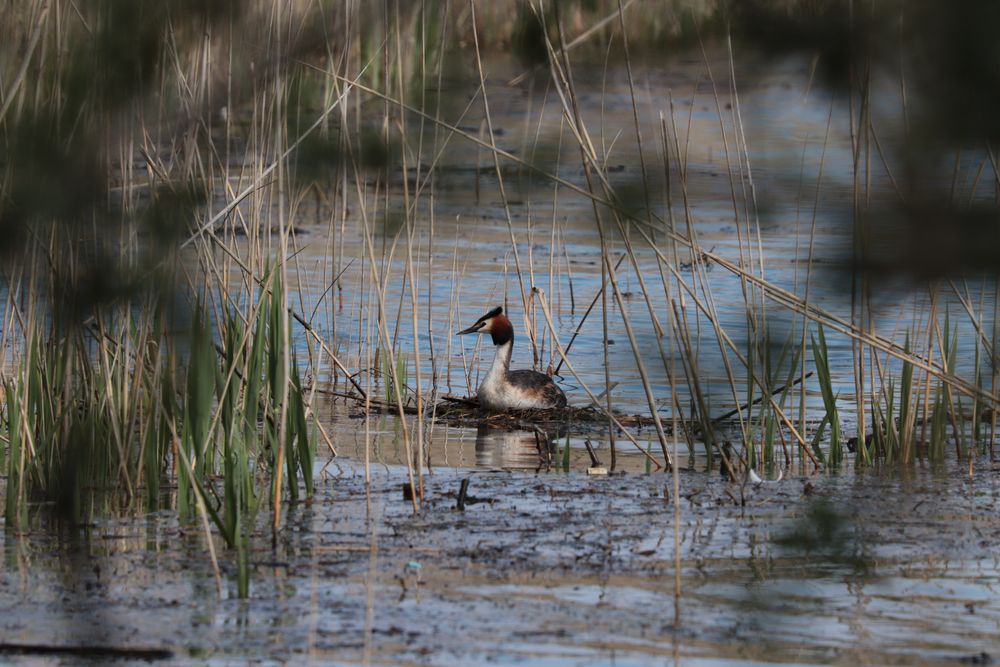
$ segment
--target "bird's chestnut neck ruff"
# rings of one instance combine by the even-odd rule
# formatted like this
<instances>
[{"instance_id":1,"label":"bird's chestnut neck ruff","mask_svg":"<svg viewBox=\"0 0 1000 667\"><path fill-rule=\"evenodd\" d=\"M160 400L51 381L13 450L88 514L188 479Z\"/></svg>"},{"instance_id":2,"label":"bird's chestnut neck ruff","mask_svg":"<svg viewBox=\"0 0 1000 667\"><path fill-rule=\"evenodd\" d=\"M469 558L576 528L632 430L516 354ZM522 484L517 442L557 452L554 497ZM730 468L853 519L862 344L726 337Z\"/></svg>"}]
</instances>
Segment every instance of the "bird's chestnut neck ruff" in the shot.
<instances>
[{"instance_id":1,"label":"bird's chestnut neck ruff","mask_svg":"<svg viewBox=\"0 0 1000 667\"><path fill-rule=\"evenodd\" d=\"M513 328L509 320L504 315L500 314L493 318L490 329L490 333L492 337L493 345L498 346L510 342L513 338Z\"/></svg>"}]
</instances>

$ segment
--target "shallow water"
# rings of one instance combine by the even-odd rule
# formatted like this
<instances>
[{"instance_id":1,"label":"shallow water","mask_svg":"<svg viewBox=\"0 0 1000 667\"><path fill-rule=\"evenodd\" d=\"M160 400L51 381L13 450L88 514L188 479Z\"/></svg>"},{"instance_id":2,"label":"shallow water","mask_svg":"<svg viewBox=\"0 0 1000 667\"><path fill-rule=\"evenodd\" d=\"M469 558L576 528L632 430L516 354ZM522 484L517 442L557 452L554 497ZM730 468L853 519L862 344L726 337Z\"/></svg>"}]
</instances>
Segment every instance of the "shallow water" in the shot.
<instances>
[{"instance_id":1,"label":"shallow water","mask_svg":"<svg viewBox=\"0 0 1000 667\"><path fill-rule=\"evenodd\" d=\"M253 544L250 600L237 600L231 555L222 550L223 584L219 598L199 526L180 526L171 513L98 521L84 533L55 531L40 519L26 535L4 542L0 600L4 642L9 644L88 645L166 649L173 655L166 663L464 664L598 665L725 664L948 664L994 652L1000 623L1000 567L994 547L1000 536L1000 469L982 468L969 480L959 469L927 468L820 476L791 475L744 489L745 505L739 506L740 490L713 473L682 471L678 532L674 533L670 476L633 474L593 477L578 473L541 475L460 468L441 469L426 479L428 503L415 516L400 492L406 471L394 466L373 465L367 494L362 466L341 460L330 465L313 501L290 509L276 549L265 535ZM8 664L78 664L78 658L6 655ZM465 512L455 510L455 496L462 478L471 480ZM679 543L681 592L675 598L674 539Z\"/></svg>"},{"instance_id":2,"label":"shallow water","mask_svg":"<svg viewBox=\"0 0 1000 667\"><path fill-rule=\"evenodd\" d=\"M361 184L374 236L375 269L385 286L385 320L392 347L405 361L409 389L420 383L424 395L472 396L493 354L488 341L453 336L493 306L505 303L516 330L514 367L551 368L560 362L536 299L531 321L526 321L512 245L513 237L526 291L538 286L551 306L559 340L565 345L582 321L582 327L568 357L576 373L563 366L558 379L574 406L589 404L584 384L596 394L605 388L601 305L585 320L584 311L601 288L600 240L590 200L539 176L505 171L510 227L489 155L466 140L424 127L423 145L413 143L408 164L437 165L432 207L429 186L412 166L406 175L411 193L424 186L416 205L410 246L397 218L404 191L402 170L390 172L386 182L372 174ZM638 73L639 112L655 227L673 216L683 228L684 212L674 174L670 207L664 185L660 114L673 119L686 154L691 222L701 245L732 261L752 264L763 254L763 275L774 284L805 297L808 274L810 302L851 320L850 253L853 167L847 109L829 93L809 86L809 62L758 63L750 59L738 73L739 98L728 91L726 54L713 51L707 66L701 55L643 68ZM297 229L295 268L296 305L333 344L342 360L377 397L386 394L375 371L383 371L386 342L378 338L378 311L358 195L352 184L334 197L332 183L325 199L305 197L289 214ZM660 414L671 416L669 369L678 374L677 399L686 411L692 397L682 375L681 354L672 336L658 337L634 268L627 259L618 272L625 313L609 295L607 322L613 405L627 414L651 412L623 320L628 315ZM562 124L557 98L542 79L513 88L503 84L519 72L508 59L491 58L489 94L497 145L579 186L586 186L578 154ZM578 88L584 117L610 167L608 177L626 196L642 198L642 175L627 78L622 65L581 70ZM727 351L736 382L735 397L713 329L688 298L686 307L701 387L711 412L723 414L747 399L746 373L734 353ZM925 329L930 297L925 285L904 278L876 280L871 310L877 332L902 344L909 328ZM750 308L769 335L774 387L814 368L810 354L793 368L791 355L801 342L801 318L770 302ZM740 279L717 266L705 274L719 322L742 354L748 352L748 311ZM947 288L938 293L937 315L958 330L957 372L972 379L976 362L972 324ZM855 390L850 339L827 332L831 366L845 424L853 423ZM670 311L654 252L634 232L631 238L657 323L669 331ZM993 281L956 284L982 312L985 323L992 319ZM817 422L822 409L816 376L803 383L807 421ZM884 169L871 172L873 206L894 194ZM749 169L736 155L734 105L738 105L749 153ZM475 130L484 118L475 104L457 125ZM406 258L412 258L416 306L416 343ZM343 385L324 359L313 377ZM615 260L624 251L621 238L613 232L609 254ZM526 333L530 325L539 337L536 362ZM808 259L814 208L816 232L811 269ZM898 362L882 358L886 374L898 375ZM798 421L799 392L785 406ZM695 285L691 268L681 268L681 277ZM988 379L987 355L980 355L981 370ZM718 98L708 77L709 64L718 88ZM338 196L350 214L341 219ZM757 210L742 202L756 196ZM828 114L832 122L825 152ZM892 118L878 119L892 129ZM969 197L983 194L974 185Z\"/></svg>"},{"instance_id":3,"label":"shallow water","mask_svg":"<svg viewBox=\"0 0 1000 667\"><path fill-rule=\"evenodd\" d=\"M250 600L237 600L233 554L219 547L224 582L218 595L200 526L179 524L173 513L100 520L84 531L60 529L38 516L25 536L5 535L0 593L2 637L7 644L164 648L176 664L516 664L549 665L748 664L952 664L992 652L1000 624L997 498L1000 471L980 463L969 481L963 467L922 467L816 475L795 469L759 486L727 486L715 471L683 470L680 498L672 502L671 477L650 473L633 444L619 440L618 475L588 475L587 438L606 467L610 444L597 432L571 432L542 447L531 430L512 433L436 424L428 439L430 468L425 506L415 516L399 490L406 478L399 422L390 414L361 418L356 407L319 393L314 404L340 456L319 461L316 498L289 510L275 549L265 528L253 546ZM600 245L589 201L541 180L510 178L512 233L485 155L455 137L440 164L431 232L428 200L420 205L413 243L420 354L415 353L403 241L379 232L377 258L386 283L386 322L406 360L411 386L419 370L425 392L471 395L492 354L487 346L451 335L506 298L518 335L515 365L532 365L509 236L552 302L559 338L565 344L600 286ZM740 88L740 101L762 213L760 229L768 279L803 295L814 186L830 99L808 87L808 63L788 61ZM347 192L351 214L343 226L327 204L306 200L296 205L298 305L352 370L374 367L376 305L355 196ZM716 100L699 57L643 70L640 76L642 135L653 146L671 94L688 156L690 208L702 246L736 260L744 212L734 210ZM844 316L851 306L842 275L832 267L850 252L850 225L841 216L851 198L849 137L843 109L836 107L818 209L812 302ZM629 92L622 69L582 71L578 83L587 121L604 142L617 185L635 188L639 174ZM490 98L500 145L526 156L537 132L549 149L558 142L559 111L542 85L506 88L512 65L491 60ZM608 322L614 405L627 413L649 412L620 312L612 301ZM661 413L669 415L668 380L637 279L625 263L619 279ZM579 376L563 371L560 381L575 405L587 405L580 383L603 390L603 329L598 312L585 323L569 356ZM900 341L906 326L927 309L925 292L902 283L880 294L873 306L882 332ZM697 330L701 377L714 410L724 413L735 404L711 329L702 321ZM746 311L739 280L717 268L707 274L722 324L739 346L746 341ZM845 423L850 421L853 387L849 341L829 338ZM658 319L668 313L653 254L637 242L637 254ZM557 167L551 150L548 166L573 183L584 183L578 155L565 138ZM80 656L3 654L13 664L79 664ZM796 329L796 319L769 305L768 323L779 342ZM365 183L376 228L387 217L371 183ZM960 338L959 371L972 371L969 337ZM466 510L453 509L462 478L471 480ZM317 388L332 386L327 365L313 370ZM639 430L639 446L658 452L655 434ZM375 396L384 391L372 373L359 376ZM992 301L991 289L970 285L974 300ZM541 368L554 358L548 339L540 351ZM365 455L372 457L370 488L363 483ZM819 406L816 384L808 383L808 405ZM391 208L401 206L398 171ZM425 148L416 161L430 164L435 152ZM459 124L478 127L476 110ZM736 102L724 89L718 106ZM340 289L326 289L343 270ZM678 552L681 591L674 588ZM963 336L970 325L955 317Z\"/></svg>"}]
</instances>

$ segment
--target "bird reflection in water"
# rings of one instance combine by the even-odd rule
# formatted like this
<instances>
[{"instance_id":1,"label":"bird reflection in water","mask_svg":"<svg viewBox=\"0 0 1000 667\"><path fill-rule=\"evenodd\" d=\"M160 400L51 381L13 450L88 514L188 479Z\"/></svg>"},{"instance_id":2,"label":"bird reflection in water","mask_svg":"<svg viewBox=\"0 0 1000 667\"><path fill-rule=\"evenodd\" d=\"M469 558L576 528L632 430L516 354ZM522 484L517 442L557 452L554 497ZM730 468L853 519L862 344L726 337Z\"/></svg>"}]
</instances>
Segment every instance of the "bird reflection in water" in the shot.
<instances>
[{"instance_id":1,"label":"bird reflection in water","mask_svg":"<svg viewBox=\"0 0 1000 667\"><path fill-rule=\"evenodd\" d=\"M529 430L506 430L492 427L482 422L477 429L476 446L476 465L480 467L516 470L544 471L552 467L555 456L557 435L551 436L541 429Z\"/></svg>"}]
</instances>

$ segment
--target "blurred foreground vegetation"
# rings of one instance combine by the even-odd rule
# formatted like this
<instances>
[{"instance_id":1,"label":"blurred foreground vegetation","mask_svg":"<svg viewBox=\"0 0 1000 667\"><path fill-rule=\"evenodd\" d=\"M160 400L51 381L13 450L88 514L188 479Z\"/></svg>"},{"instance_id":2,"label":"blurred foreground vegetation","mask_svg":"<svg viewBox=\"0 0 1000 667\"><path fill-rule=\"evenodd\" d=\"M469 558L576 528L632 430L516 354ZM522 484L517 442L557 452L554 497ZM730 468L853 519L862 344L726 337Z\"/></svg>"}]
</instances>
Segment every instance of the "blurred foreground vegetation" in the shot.
<instances>
[{"instance_id":1,"label":"blurred foreground vegetation","mask_svg":"<svg viewBox=\"0 0 1000 667\"><path fill-rule=\"evenodd\" d=\"M696 2L692 1L462 2L101 1L31 0L0 5L0 165L0 268L5 302L0 367L4 373L8 525L22 525L29 499L53 499L73 518L94 507L96 488L122 491L114 502L160 504L160 490L177 481L177 507L213 520L230 545L237 545L267 500L277 526L282 499L297 497L299 477L309 494L317 433L301 377L320 363L349 375L329 342L313 331L290 297L288 267L295 230L288 203L313 192L342 201L356 184L369 178L378 192L401 189L399 175L426 167L413 147L425 131L459 122L483 93L475 57L490 50L512 52L525 77L572 92L571 62L627 59L635 68L670 68L671 59L720 43L765 58L805 57L812 61L815 80L849 110L855 169L854 198L842 215L854 238L852 262L841 268L858 336L873 330L866 305L879 280L903 275L925 281L995 273L1000 247L996 196L957 197L955 172L970 160L981 165L981 182L995 185L1000 44L992 34L1000 6L983 0L949 8L938 2ZM664 184L639 175L616 190L587 186L603 206L597 220L644 221L664 214L648 210L678 176L669 171ZM903 460L912 460L918 398L910 365L900 400L893 389L870 421ZM942 439L960 404L945 381L924 404L925 420ZM407 377L387 339L379 338L383 372L390 377L385 401L402 407ZM869 170L893 165L894 199L870 201ZM902 89L905 106L886 112L871 97L887 80ZM954 372L947 320L936 360L924 353L938 376ZM309 359L297 359L290 343L293 329L308 331ZM424 224L416 206L403 206L397 223L407 231ZM886 113L903 116L900 136L881 134ZM991 396L985 378L975 378L975 402ZM539 149L535 175L556 173ZM824 391L828 419L836 419L836 395ZM750 384L750 394L773 391L769 380ZM699 419L712 456L708 413ZM867 448L861 437L860 458L883 455ZM419 472L419 437L410 456ZM982 352L993 364L993 338ZM900 413L910 435L896 432ZM825 349L822 330L812 349Z\"/></svg>"}]
</instances>

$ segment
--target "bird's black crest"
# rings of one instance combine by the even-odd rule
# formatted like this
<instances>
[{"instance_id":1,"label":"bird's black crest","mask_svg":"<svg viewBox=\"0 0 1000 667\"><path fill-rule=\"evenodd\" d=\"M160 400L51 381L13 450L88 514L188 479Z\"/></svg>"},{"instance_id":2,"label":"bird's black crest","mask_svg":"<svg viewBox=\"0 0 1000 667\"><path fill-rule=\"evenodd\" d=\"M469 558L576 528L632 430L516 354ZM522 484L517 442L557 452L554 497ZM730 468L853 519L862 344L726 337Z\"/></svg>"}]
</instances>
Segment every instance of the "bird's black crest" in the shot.
<instances>
[{"instance_id":1,"label":"bird's black crest","mask_svg":"<svg viewBox=\"0 0 1000 667\"><path fill-rule=\"evenodd\" d=\"M487 313L480 318L476 323L481 322L499 315L503 313L503 307L498 306Z\"/></svg>"}]
</instances>

